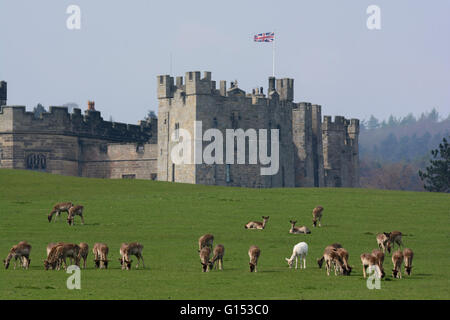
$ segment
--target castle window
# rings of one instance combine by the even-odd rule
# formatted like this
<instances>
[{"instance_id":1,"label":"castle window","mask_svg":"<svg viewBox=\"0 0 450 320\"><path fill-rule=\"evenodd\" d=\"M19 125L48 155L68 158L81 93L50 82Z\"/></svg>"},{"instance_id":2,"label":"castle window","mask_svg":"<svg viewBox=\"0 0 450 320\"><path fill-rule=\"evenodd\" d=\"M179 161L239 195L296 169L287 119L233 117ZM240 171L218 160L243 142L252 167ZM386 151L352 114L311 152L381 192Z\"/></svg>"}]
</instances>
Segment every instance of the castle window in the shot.
<instances>
[{"instance_id":1,"label":"castle window","mask_svg":"<svg viewBox=\"0 0 450 320\"><path fill-rule=\"evenodd\" d=\"M152 180L156 180L157 178L157 174L156 173L152 173L150 176L151 181Z\"/></svg>"},{"instance_id":2,"label":"castle window","mask_svg":"<svg viewBox=\"0 0 450 320\"><path fill-rule=\"evenodd\" d=\"M123 174L122 177L122 179L134 179L136 178L136 174Z\"/></svg>"},{"instance_id":3,"label":"castle window","mask_svg":"<svg viewBox=\"0 0 450 320\"><path fill-rule=\"evenodd\" d=\"M46 168L46 156L42 154L29 154L26 158L26 168L32 170L45 170Z\"/></svg>"},{"instance_id":4,"label":"castle window","mask_svg":"<svg viewBox=\"0 0 450 320\"><path fill-rule=\"evenodd\" d=\"M179 123L175 123L175 139L177 139L178 141L179 137L179 129L180 127Z\"/></svg>"},{"instance_id":5,"label":"castle window","mask_svg":"<svg viewBox=\"0 0 450 320\"><path fill-rule=\"evenodd\" d=\"M231 171L231 166L230 164L226 164L226 182L229 183L231 182L231 176L230 169Z\"/></svg>"},{"instance_id":6,"label":"castle window","mask_svg":"<svg viewBox=\"0 0 450 320\"><path fill-rule=\"evenodd\" d=\"M160 76L160 84L163 84L163 76Z\"/></svg>"},{"instance_id":7,"label":"castle window","mask_svg":"<svg viewBox=\"0 0 450 320\"><path fill-rule=\"evenodd\" d=\"M145 149L143 144L138 144L136 150L137 153L144 153L144 149Z\"/></svg>"}]
</instances>

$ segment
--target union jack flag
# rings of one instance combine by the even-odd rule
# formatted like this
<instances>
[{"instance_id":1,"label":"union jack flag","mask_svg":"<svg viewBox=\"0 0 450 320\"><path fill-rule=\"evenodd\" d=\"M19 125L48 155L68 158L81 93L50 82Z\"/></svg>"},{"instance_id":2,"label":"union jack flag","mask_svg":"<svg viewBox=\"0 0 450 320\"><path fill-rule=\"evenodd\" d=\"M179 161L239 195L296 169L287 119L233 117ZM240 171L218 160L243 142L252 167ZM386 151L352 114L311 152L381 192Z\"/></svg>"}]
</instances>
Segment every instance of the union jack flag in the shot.
<instances>
[{"instance_id":1,"label":"union jack flag","mask_svg":"<svg viewBox=\"0 0 450 320\"><path fill-rule=\"evenodd\" d=\"M254 41L257 42L270 42L274 41L274 32L270 32L266 33L261 33L254 36Z\"/></svg>"}]
</instances>

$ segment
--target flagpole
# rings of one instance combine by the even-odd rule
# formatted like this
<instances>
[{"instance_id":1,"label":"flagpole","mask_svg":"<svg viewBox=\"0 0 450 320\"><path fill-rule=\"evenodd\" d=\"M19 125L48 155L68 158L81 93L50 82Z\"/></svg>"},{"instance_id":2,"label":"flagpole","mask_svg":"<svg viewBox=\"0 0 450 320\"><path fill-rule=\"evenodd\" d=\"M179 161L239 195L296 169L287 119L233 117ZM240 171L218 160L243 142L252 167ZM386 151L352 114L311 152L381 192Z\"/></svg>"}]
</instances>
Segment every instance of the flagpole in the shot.
<instances>
[{"instance_id":1,"label":"flagpole","mask_svg":"<svg viewBox=\"0 0 450 320\"><path fill-rule=\"evenodd\" d=\"M272 58L273 62L272 60L273 67L272 70L273 68L272 76L275 77L275 28L274 30L274 38L272 42L272 53L273 59Z\"/></svg>"}]
</instances>

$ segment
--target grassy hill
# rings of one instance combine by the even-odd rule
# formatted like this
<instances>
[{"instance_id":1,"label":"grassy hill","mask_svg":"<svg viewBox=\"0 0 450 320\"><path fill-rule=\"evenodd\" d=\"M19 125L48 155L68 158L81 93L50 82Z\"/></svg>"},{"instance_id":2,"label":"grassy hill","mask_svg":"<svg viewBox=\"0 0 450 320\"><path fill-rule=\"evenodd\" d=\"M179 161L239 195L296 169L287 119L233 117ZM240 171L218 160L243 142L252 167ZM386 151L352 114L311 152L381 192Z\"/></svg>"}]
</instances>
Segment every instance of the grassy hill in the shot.
<instances>
[{"instance_id":1,"label":"grassy hill","mask_svg":"<svg viewBox=\"0 0 450 320\"><path fill-rule=\"evenodd\" d=\"M0 174L0 254L3 260L11 246L22 240L27 240L32 246L30 270L0 269L0 299L450 299L450 257L448 253L450 236L450 196L446 194L355 189L305 189L250 189L217 187L134 180L108 180L68 177L24 171L1 169ZM386 278L381 283L381 290L368 290L363 278L359 255L376 247L375 233L400 229L404 234L403 243L415 251L413 276L394 280L391 275L392 264L390 254L385 259ZM96 241L109 244L111 265L109 270L96 270L93 266L93 257L90 249L88 269L81 271L81 290L68 290L65 283L69 275L63 271L44 271L43 266L47 243L59 241L70 242L88 242L91 248ZM325 270L317 268L316 259L322 255L324 246L338 241L350 252L350 264L355 269L350 277L327 275ZM224 271L201 272L197 240L204 233L214 233L216 243L225 245ZM54 204L63 200L85 205L85 226L81 225L77 216L74 227L68 227L65 218L56 223L48 223L47 215ZM120 243L138 241L144 245L144 257L147 268L122 271L118 260ZM304 240L309 246L306 270L289 269L284 259L290 256L293 245ZM249 273L247 249L254 244L262 248L257 273ZM250 220L261 219L261 215L270 216L266 230L245 230L243 225ZM290 219L298 220L297 226L305 225L312 229L311 235L292 235L288 233ZM316 204L325 207L321 228L312 228L311 213Z\"/></svg>"}]
</instances>

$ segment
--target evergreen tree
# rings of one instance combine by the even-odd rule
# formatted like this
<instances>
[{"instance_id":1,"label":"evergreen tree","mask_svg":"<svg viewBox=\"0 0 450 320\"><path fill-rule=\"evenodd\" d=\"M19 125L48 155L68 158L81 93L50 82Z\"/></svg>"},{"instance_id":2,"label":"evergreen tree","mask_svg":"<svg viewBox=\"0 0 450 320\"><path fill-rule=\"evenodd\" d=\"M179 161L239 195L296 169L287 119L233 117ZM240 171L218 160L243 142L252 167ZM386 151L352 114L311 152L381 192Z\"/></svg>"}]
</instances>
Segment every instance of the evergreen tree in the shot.
<instances>
[{"instance_id":1,"label":"evergreen tree","mask_svg":"<svg viewBox=\"0 0 450 320\"><path fill-rule=\"evenodd\" d=\"M367 126L368 130L373 130L379 127L380 123L379 125L379 120L372 115L371 115L367 123Z\"/></svg>"},{"instance_id":2,"label":"evergreen tree","mask_svg":"<svg viewBox=\"0 0 450 320\"><path fill-rule=\"evenodd\" d=\"M419 176L422 181L426 180L425 181L424 188L429 191L436 192L450 192L450 146L446 138L443 138L443 142L439 144L439 148L431 151L433 158L430 162L430 165L426 167L426 172L419 171Z\"/></svg>"}]
</instances>

